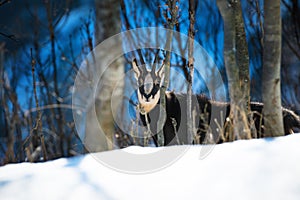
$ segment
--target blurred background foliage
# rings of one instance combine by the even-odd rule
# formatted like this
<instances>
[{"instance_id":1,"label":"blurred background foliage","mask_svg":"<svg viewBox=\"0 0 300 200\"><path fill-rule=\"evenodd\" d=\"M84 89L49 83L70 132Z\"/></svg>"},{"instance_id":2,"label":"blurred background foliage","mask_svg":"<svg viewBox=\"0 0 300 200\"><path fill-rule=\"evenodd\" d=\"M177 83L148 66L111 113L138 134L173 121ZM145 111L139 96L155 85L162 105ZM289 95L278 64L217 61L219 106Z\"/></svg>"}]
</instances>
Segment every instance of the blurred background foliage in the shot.
<instances>
[{"instance_id":1,"label":"blurred background foliage","mask_svg":"<svg viewBox=\"0 0 300 200\"><path fill-rule=\"evenodd\" d=\"M95 26L97 20L94 9L110 9L110 6L96 7L98 0L13 0L9 1L1 0L0 5L0 102L0 165L11 162L34 161L40 161L81 154L86 152L78 135L74 124L71 105L74 80L81 64L86 55L97 45ZM282 43L282 62L281 66L282 88L282 101L284 106L293 110L300 114L300 14L299 10L300 4L298 0L281 0L283 38ZM195 39L207 52L213 60L215 65L221 73L223 80L227 85L227 81L223 58L223 46L224 42L222 18L214 1L208 0L197 0L196 7ZM262 34L261 24L263 20L263 0L241 0L250 60L251 94L252 101L261 101L262 48L261 44ZM119 32L135 28L155 26L166 27L165 0L121 0L119 8L120 23ZM178 21L175 30L188 35L189 20L188 15L188 1L181 0ZM208 94L207 88L200 76L196 74L193 92ZM178 68L180 73L184 73L180 68L186 61L173 55L171 67ZM127 54L125 58L125 71L131 70L130 60L135 54ZM143 51L146 62L152 62L154 54L148 54ZM218 95L228 96L228 94L209 94L214 99L218 100ZM172 81L169 89L176 89L176 81ZM204 62L202 70L208 70ZM211 68L209 73L214 73L215 68ZM112 35L104 35L104 39ZM106 31L96 33L101 34ZM123 45L128 45L125 41Z\"/></svg>"}]
</instances>

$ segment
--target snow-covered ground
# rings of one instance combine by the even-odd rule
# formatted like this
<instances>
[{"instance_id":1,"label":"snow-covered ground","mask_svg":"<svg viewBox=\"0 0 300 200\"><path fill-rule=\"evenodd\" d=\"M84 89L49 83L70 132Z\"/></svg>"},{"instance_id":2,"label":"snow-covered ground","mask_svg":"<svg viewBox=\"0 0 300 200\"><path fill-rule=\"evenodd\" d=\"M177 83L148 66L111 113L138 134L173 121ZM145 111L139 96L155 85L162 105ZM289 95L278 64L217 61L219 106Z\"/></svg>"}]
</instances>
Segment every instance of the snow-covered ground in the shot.
<instances>
[{"instance_id":1,"label":"snow-covered ground","mask_svg":"<svg viewBox=\"0 0 300 200\"><path fill-rule=\"evenodd\" d=\"M242 141L218 145L213 148L207 147L211 152L207 155L202 153L206 150L203 146L177 146L162 148L153 148L131 147L124 150L117 150L109 152L88 155L67 159L63 159L35 164L25 163L8 165L0 168L0 200L7 200L13 199L18 200L24 199L29 200L64 200L85 199L89 200L98 199L240 199L300 199L300 134L273 139L265 139Z\"/></svg>"}]
</instances>

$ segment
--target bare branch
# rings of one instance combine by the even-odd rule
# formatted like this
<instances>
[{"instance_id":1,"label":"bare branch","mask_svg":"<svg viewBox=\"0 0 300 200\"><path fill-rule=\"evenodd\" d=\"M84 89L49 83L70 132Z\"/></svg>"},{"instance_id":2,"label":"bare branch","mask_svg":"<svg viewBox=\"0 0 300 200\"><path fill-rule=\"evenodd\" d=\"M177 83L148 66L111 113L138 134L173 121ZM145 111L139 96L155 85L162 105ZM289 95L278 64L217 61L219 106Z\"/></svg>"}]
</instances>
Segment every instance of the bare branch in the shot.
<instances>
[{"instance_id":1,"label":"bare branch","mask_svg":"<svg viewBox=\"0 0 300 200\"><path fill-rule=\"evenodd\" d=\"M2 0L4 1L0 1L0 6L2 6L7 3L10 3L12 1L10 0Z\"/></svg>"}]
</instances>

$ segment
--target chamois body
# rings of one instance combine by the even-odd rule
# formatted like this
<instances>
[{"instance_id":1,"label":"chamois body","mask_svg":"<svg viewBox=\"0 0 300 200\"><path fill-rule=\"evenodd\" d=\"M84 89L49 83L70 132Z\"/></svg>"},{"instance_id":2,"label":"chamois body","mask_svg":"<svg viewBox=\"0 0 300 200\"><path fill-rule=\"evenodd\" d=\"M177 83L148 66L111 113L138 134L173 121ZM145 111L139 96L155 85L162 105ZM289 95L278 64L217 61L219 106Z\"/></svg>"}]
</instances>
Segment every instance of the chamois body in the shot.
<instances>
[{"instance_id":1,"label":"chamois body","mask_svg":"<svg viewBox=\"0 0 300 200\"><path fill-rule=\"evenodd\" d=\"M209 142L210 143L219 143L226 142L228 139L225 132L226 126L225 124L230 112L230 104L226 102L221 102L209 100L208 98L203 95L193 95L192 100L192 109L197 116L194 116L196 129L195 131L199 137L199 141L201 144ZM186 106L187 94L176 94L173 92L167 92L165 96L166 98L166 117L163 129L164 137L164 145L184 144L188 144L187 123L192 123L186 121ZM282 107L285 136L299 130L300 130L300 118L292 111ZM264 137L264 122L262 116L263 104L258 102L251 102L251 110L253 114L253 119L257 133L257 138ZM153 137L156 145L157 135L156 137L157 129L157 121L159 118L159 106L160 102L158 101L157 105L147 114L148 120L150 124L151 131L154 135ZM144 126L147 126L145 116L146 115L140 114L141 119ZM220 135L220 130L223 126L223 136Z\"/></svg>"},{"instance_id":2,"label":"chamois body","mask_svg":"<svg viewBox=\"0 0 300 200\"><path fill-rule=\"evenodd\" d=\"M176 94L173 92L165 92L166 104L164 109L165 111L165 119L159 118L160 100L160 93L161 81L164 75L163 64L156 73L154 65L149 72L144 65L138 67L136 59L134 59L132 63L133 69L138 85L137 93L138 99L138 106L142 123L147 128L147 120L148 120L155 144L157 145L157 133L163 128L164 141L164 145L183 144L191 143L193 141L188 141L189 136L187 134L187 123L192 123L195 129L192 134L195 136L196 143L220 143L228 141L229 136L226 129L230 128L227 118L229 117L230 109L230 104L225 102L220 102L209 100L205 95L192 95L192 102L193 122L187 121L187 94ZM300 131L300 118L292 111L286 108L282 108L283 115L284 129L286 135L292 133L294 129ZM263 107L263 103L251 102L250 106L253 114L253 119L257 132L258 133L252 137L264 137L263 124L264 124L262 115ZM165 120L163 127L157 127L158 120Z\"/></svg>"}]
</instances>

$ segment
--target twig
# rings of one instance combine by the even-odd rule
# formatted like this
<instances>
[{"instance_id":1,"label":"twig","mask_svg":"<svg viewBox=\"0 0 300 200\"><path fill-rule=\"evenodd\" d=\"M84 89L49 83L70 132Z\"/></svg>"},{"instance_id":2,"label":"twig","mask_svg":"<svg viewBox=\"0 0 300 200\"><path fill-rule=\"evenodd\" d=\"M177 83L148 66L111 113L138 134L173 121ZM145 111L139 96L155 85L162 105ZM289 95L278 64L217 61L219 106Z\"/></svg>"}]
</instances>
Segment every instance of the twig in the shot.
<instances>
[{"instance_id":1,"label":"twig","mask_svg":"<svg viewBox=\"0 0 300 200\"><path fill-rule=\"evenodd\" d=\"M41 135L40 138L42 149L42 151L44 156L43 160L44 158L44 161L47 161L48 159L47 151L45 143L45 139L44 135Z\"/></svg>"},{"instance_id":2,"label":"twig","mask_svg":"<svg viewBox=\"0 0 300 200\"><path fill-rule=\"evenodd\" d=\"M148 115L146 114L145 113L145 118L147 126L147 130L146 133L144 137L144 147L148 146L149 140L148 142L149 139L147 138L151 137L152 133L150 128L150 124L148 119Z\"/></svg>"},{"instance_id":3,"label":"twig","mask_svg":"<svg viewBox=\"0 0 300 200\"><path fill-rule=\"evenodd\" d=\"M4 1L0 1L0 6L2 6L7 3L10 3L12 1L10 0L2 0Z\"/></svg>"},{"instance_id":4,"label":"twig","mask_svg":"<svg viewBox=\"0 0 300 200\"><path fill-rule=\"evenodd\" d=\"M41 131L42 127L42 113L40 108L39 110L39 100L37 94L36 84L36 80L35 71L36 61L33 57L32 51L32 47L30 50L31 60L32 74L33 88L34 97L36 105L37 110L36 123L35 127L32 129L31 133L31 134L33 137L33 139L38 137L40 133L41 134L43 133ZM47 160L47 156L46 149L44 142L44 138L42 134L41 136L40 134L40 138L39 138L42 145L42 148L44 156L44 160ZM35 133L34 136L32 133Z\"/></svg>"},{"instance_id":5,"label":"twig","mask_svg":"<svg viewBox=\"0 0 300 200\"><path fill-rule=\"evenodd\" d=\"M83 111L86 110L82 107L80 107L68 104L52 104L50 105L40 106L37 108L32 108L26 111L24 115L26 116L30 113L32 112L36 112L40 110L52 109L57 108L71 109Z\"/></svg>"},{"instance_id":6,"label":"twig","mask_svg":"<svg viewBox=\"0 0 300 200\"><path fill-rule=\"evenodd\" d=\"M53 18L52 13L53 9L50 3L46 1L45 4L47 17L49 34L50 34L51 52L51 60L53 67L53 73L54 89L56 96L60 98L60 93L58 85L58 69L56 55L55 28L55 23L53 22ZM58 117L56 118L60 140L60 144L59 144L62 157L64 154L64 144L65 136L63 131L64 129L63 125L64 121L64 118L60 107L59 106L57 107ZM61 104L57 97L56 101L57 104Z\"/></svg>"},{"instance_id":7,"label":"twig","mask_svg":"<svg viewBox=\"0 0 300 200\"><path fill-rule=\"evenodd\" d=\"M195 109L194 108L192 112L192 116L193 120L192 118L194 124L193 129L193 133L194 137L193 144L200 144L200 136L201 135L197 134L197 127L195 126L196 122L196 119L197 113Z\"/></svg>"},{"instance_id":8,"label":"twig","mask_svg":"<svg viewBox=\"0 0 300 200\"><path fill-rule=\"evenodd\" d=\"M171 117L173 127L175 135L175 138L178 145L180 145L180 141L178 135L176 127L177 127L177 123L176 119Z\"/></svg>"},{"instance_id":9,"label":"twig","mask_svg":"<svg viewBox=\"0 0 300 200\"><path fill-rule=\"evenodd\" d=\"M32 72L33 90L36 106L37 110L36 125L33 129L33 131L40 131L41 127L42 129L41 118L42 114L40 109L39 108L39 100L37 95L36 84L35 68L36 62L34 58L33 59L32 49L31 47L30 51L31 55L31 64L32 70L31 70Z\"/></svg>"},{"instance_id":10,"label":"twig","mask_svg":"<svg viewBox=\"0 0 300 200\"><path fill-rule=\"evenodd\" d=\"M214 121L216 124L218 128L219 136L220 137L215 138L216 143L220 141L221 139L221 141L225 141L224 133L224 129L225 127L220 124L216 118L215 117ZM221 111L220 114L220 120L222 124L224 121L223 111Z\"/></svg>"},{"instance_id":11,"label":"twig","mask_svg":"<svg viewBox=\"0 0 300 200\"><path fill-rule=\"evenodd\" d=\"M15 42L19 42L18 38L17 40L16 37L13 35L9 35L2 32L0 32L0 36L1 35Z\"/></svg>"}]
</instances>

